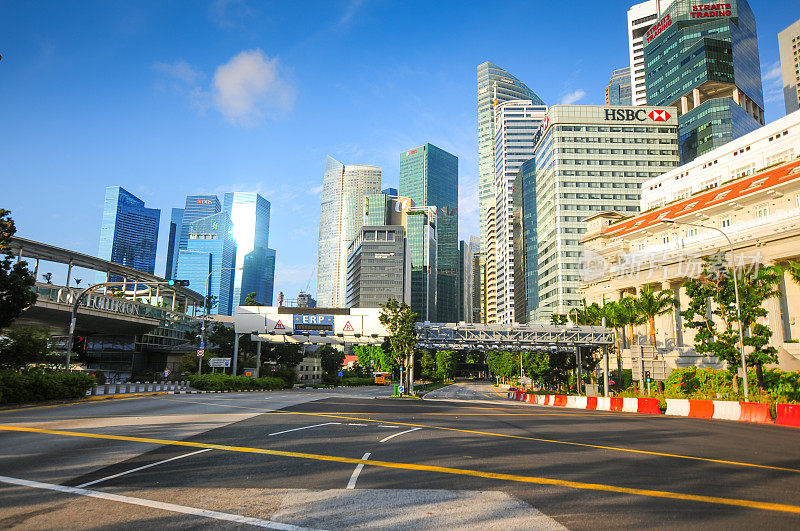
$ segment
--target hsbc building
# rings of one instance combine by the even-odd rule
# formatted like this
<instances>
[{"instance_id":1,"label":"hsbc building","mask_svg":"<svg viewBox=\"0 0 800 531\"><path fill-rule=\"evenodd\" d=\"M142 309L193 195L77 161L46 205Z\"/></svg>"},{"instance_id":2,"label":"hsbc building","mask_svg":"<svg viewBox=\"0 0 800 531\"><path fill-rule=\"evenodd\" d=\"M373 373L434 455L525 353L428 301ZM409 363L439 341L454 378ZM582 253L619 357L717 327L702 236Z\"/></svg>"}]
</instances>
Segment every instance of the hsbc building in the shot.
<instances>
[{"instance_id":1,"label":"hsbc building","mask_svg":"<svg viewBox=\"0 0 800 531\"><path fill-rule=\"evenodd\" d=\"M555 105L550 108L535 141L536 228L534 232L538 249L538 263L525 266L538 268L539 309L535 319L547 321L552 313L565 314L580 305L581 297L577 290L580 283L582 248L581 240L586 229L585 218L601 211L616 211L626 216L636 215L639 210L642 183L678 166L680 160L678 141L678 112L674 106L619 106Z\"/></svg>"}]
</instances>

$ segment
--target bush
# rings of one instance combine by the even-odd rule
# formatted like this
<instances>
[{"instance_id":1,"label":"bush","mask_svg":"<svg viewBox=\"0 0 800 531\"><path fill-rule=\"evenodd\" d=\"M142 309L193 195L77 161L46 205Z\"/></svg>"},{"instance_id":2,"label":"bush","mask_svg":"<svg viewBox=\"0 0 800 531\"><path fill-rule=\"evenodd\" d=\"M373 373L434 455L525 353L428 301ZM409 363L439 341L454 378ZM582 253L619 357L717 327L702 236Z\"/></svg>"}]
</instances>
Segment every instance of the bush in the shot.
<instances>
[{"instance_id":1,"label":"bush","mask_svg":"<svg viewBox=\"0 0 800 531\"><path fill-rule=\"evenodd\" d=\"M348 378L342 378L340 385L347 386L358 386L371 385L375 382L373 378L365 377L350 377Z\"/></svg>"},{"instance_id":2,"label":"bush","mask_svg":"<svg viewBox=\"0 0 800 531\"><path fill-rule=\"evenodd\" d=\"M265 390L274 390L283 389L285 385L284 379L273 377L251 378L251 377L217 374L205 374L200 376L194 375L187 376L191 386L199 390L211 390L215 391L230 390L250 390L254 389Z\"/></svg>"},{"instance_id":3,"label":"bush","mask_svg":"<svg viewBox=\"0 0 800 531\"><path fill-rule=\"evenodd\" d=\"M9 370L0 371L0 403L14 403L61 399L74 399L84 397L86 393L95 383L95 378L88 374L77 371L47 371L37 368L18 372Z\"/></svg>"},{"instance_id":4,"label":"bush","mask_svg":"<svg viewBox=\"0 0 800 531\"><path fill-rule=\"evenodd\" d=\"M271 376L273 377L282 379L285 383L285 387L290 388L298 381L297 379L298 377L296 373L292 368L282 365L278 365L272 373Z\"/></svg>"}]
</instances>

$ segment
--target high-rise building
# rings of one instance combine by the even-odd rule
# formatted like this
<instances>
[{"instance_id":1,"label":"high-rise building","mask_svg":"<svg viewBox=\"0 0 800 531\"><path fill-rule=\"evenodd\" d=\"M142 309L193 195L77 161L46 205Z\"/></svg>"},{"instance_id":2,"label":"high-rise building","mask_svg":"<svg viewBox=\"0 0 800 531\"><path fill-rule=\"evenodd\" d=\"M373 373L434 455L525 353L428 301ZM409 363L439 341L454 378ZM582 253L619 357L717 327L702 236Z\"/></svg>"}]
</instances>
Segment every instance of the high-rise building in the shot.
<instances>
[{"instance_id":1,"label":"high-rise building","mask_svg":"<svg viewBox=\"0 0 800 531\"><path fill-rule=\"evenodd\" d=\"M225 194L223 200L223 211L228 212L232 223L232 235L236 242L237 253L235 267L241 269L236 271L234 279L233 296L233 306L241 305L250 293L255 293L255 301L265 305L272 305L274 279L275 251L268 248L271 203L257 193L247 192L231 192Z\"/></svg>"},{"instance_id":2,"label":"high-rise building","mask_svg":"<svg viewBox=\"0 0 800 531\"><path fill-rule=\"evenodd\" d=\"M800 110L800 20L799 19L778 34L778 38L780 59L785 107L786 114Z\"/></svg>"},{"instance_id":3,"label":"high-rise building","mask_svg":"<svg viewBox=\"0 0 800 531\"><path fill-rule=\"evenodd\" d=\"M181 227L184 214L184 209L172 208L171 213L166 261L164 278L169 279L173 278L177 265L177 261L179 249L179 243L181 232Z\"/></svg>"},{"instance_id":4,"label":"high-rise building","mask_svg":"<svg viewBox=\"0 0 800 531\"><path fill-rule=\"evenodd\" d=\"M497 271L496 246L487 244L487 248L484 252L484 270L483 275L484 289L482 293L483 303L484 321L489 324L495 324L498 322L497 309ZM495 205L491 205L487 212L487 226L486 241L489 242L495 241L496 236Z\"/></svg>"},{"instance_id":5,"label":"high-rise building","mask_svg":"<svg viewBox=\"0 0 800 531\"><path fill-rule=\"evenodd\" d=\"M481 316L482 312L481 307L481 287L482 269L480 239L478 236L471 236L470 241L470 255L472 258L472 265L471 267L472 279L470 283L471 295L472 300L471 305L472 313L469 322L477 323L481 322Z\"/></svg>"},{"instance_id":6,"label":"high-rise building","mask_svg":"<svg viewBox=\"0 0 800 531\"><path fill-rule=\"evenodd\" d=\"M398 189L396 188L384 188L381 193L390 196L394 197L399 195L398 193Z\"/></svg>"},{"instance_id":7,"label":"high-rise building","mask_svg":"<svg viewBox=\"0 0 800 531\"><path fill-rule=\"evenodd\" d=\"M494 146L495 129L494 125L495 115L494 106L499 103L510 100L530 100L537 105L543 105L542 100L529 88L509 72L490 62L485 62L477 66L478 132L478 157L479 161L478 174L480 231L481 249L484 254L487 250L487 216L489 207L495 207L495 163ZM485 286L481 284L481 294L485 292ZM484 301L480 307L486 306Z\"/></svg>"},{"instance_id":8,"label":"high-rise building","mask_svg":"<svg viewBox=\"0 0 800 531\"><path fill-rule=\"evenodd\" d=\"M605 90L604 100L606 106L632 105L631 83L630 66L625 68L614 70L612 73L609 84Z\"/></svg>"},{"instance_id":9,"label":"high-rise building","mask_svg":"<svg viewBox=\"0 0 800 531\"><path fill-rule=\"evenodd\" d=\"M231 316L234 306L233 300L234 270L236 259L236 241L233 236L233 228L228 212L223 211L192 222L188 228L187 250L180 250L176 278L189 280L189 288L199 293L208 295L217 304L208 312Z\"/></svg>"},{"instance_id":10,"label":"high-rise building","mask_svg":"<svg viewBox=\"0 0 800 531\"><path fill-rule=\"evenodd\" d=\"M457 322L458 315L458 158L451 154L431 144L427 143L419 147L403 152L400 158L400 182L399 191L402 196L411 198L416 205L435 207L437 215L437 309L436 314L439 322Z\"/></svg>"},{"instance_id":11,"label":"high-rise building","mask_svg":"<svg viewBox=\"0 0 800 531\"><path fill-rule=\"evenodd\" d=\"M515 318L517 322L523 323L532 321L538 305L538 259L536 189L536 160L532 158L520 166L515 182L514 197L514 239L515 271L515 295L522 294L515 299Z\"/></svg>"},{"instance_id":12,"label":"high-rise building","mask_svg":"<svg viewBox=\"0 0 800 531\"><path fill-rule=\"evenodd\" d=\"M316 300L308 293L303 291L299 291L297 299L297 307L310 308L316 308Z\"/></svg>"},{"instance_id":13,"label":"high-rise building","mask_svg":"<svg viewBox=\"0 0 800 531\"><path fill-rule=\"evenodd\" d=\"M411 261L404 227L399 225L363 226L350 245L348 251L347 286L346 304L348 308L375 308L384 305L390 298L411 304Z\"/></svg>"},{"instance_id":14,"label":"high-rise building","mask_svg":"<svg viewBox=\"0 0 800 531\"><path fill-rule=\"evenodd\" d=\"M513 323L515 319L515 288L514 275L515 269L513 227L514 204L513 197L515 182L520 166L534 156L534 136L546 114L548 108L544 105L536 105L530 100L512 100L495 105L495 239L487 238L487 248L494 246L496 279L497 323Z\"/></svg>"},{"instance_id":15,"label":"high-rise building","mask_svg":"<svg viewBox=\"0 0 800 531\"><path fill-rule=\"evenodd\" d=\"M458 322L472 322L473 306L473 273L472 269L473 265L472 247L467 242L463 240L459 242L459 309Z\"/></svg>"},{"instance_id":16,"label":"high-rise building","mask_svg":"<svg viewBox=\"0 0 800 531\"><path fill-rule=\"evenodd\" d=\"M345 165L328 156L323 182L319 231L317 281L317 294L318 304L322 307L345 307L347 255L348 247L360 229L363 223L364 195L380 193L381 183L381 169L375 166L359 165Z\"/></svg>"},{"instance_id":17,"label":"high-rise building","mask_svg":"<svg viewBox=\"0 0 800 531\"><path fill-rule=\"evenodd\" d=\"M637 106L648 104L647 95L645 73L644 46L644 38L647 31L660 16L661 10L665 9L673 0L647 0L632 6L627 13L627 21L629 48L631 104Z\"/></svg>"},{"instance_id":18,"label":"high-rise building","mask_svg":"<svg viewBox=\"0 0 800 531\"><path fill-rule=\"evenodd\" d=\"M409 208L406 212L406 235L411 256L411 308L417 315L417 320L434 322L441 321L437 316L437 306L438 286L437 279L438 245L437 208L424 206Z\"/></svg>"},{"instance_id":19,"label":"high-rise building","mask_svg":"<svg viewBox=\"0 0 800 531\"><path fill-rule=\"evenodd\" d=\"M644 54L648 105L677 107L679 115L679 144L682 163L687 163L695 158L764 125L763 98L755 17L746 0L733 0L725 4L697 4L688 0L676 0L664 8L663 3L661 16L646 32L644 38Z\"/></svg>"},{"instance_id":20,"label":"high-rise building","mask_svg":"<svg viewBox=\"0 0 800 531\"><path fill-rule=\"evenodd\" d=\"M160 218L160 209L146 208L144 201L119 186L106 187L100 235L98 257L116 263L131 267L150 274L154 273L155 260ZM103 273L101 282L107 280Z\"/></svg>"},{"instance_id":21,"label":"high-rise building","mask_svg":"<svg viewBox=\"0 0 800 531\"><path fill-rule=\"evenodd\" d=\"M533 313L536 320L547 319L551 313L565 314L580 304L581 296L578 291L582 251L581 236L586 230L585 218L597 212L614 211L624 215L639 213L641 183L679 165L677 138L678 121L676 109L667 107L614 107L558 105L550 107L536 143L536 224L538 255L538 309Z\"/></svg>"}]
</instances>

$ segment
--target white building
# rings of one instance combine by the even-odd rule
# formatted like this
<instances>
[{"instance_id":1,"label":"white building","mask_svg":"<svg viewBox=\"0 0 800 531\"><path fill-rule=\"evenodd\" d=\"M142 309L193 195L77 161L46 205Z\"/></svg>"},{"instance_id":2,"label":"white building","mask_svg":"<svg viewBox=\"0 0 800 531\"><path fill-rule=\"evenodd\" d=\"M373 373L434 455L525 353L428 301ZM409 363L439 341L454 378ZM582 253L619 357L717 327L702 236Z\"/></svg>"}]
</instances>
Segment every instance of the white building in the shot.
<instances>
[{"instance_id":1,"label":"white building","mask_svg":"<svg viewBox=\"0 0 800 531\"><path fill-rule=\"evenodd\" d=\"M647 29L659 18L662 11L671 4L672 0L648 0L631 7L627 13L627 23L629 46L629 52L631 83L631 96L633 106L647 105L643 41Z\"/></svg>"},{"instance_id":2,"label":"white building","mask_svg":"<svg viewBox=\"0 0 800 531\"><path fill-rule=\"evenodd\" d=\"M322 307L342 308L346 306L346 287L347 255L348 247L362 226L364 215L364 196L370 194L379 194L381 189L381 169L375 166L361 165L345 165L328 156L321 195L321 206L319 230L317 281L317 304Z\"/></svg>"},{"instance_id":3,"label":"white building","mask_svg":"<svg viewBox=\"0 0 800 531\"><path fill-rule=\"evenodd\" d=\"M495 105L495 236L487 245L495 245L496 277L497 323L513 323L515 318L514 289L513 215L514 209L512 197L515 179L521 165L534 157L534 137L547 113L547 105L535 104L530 100L512 100Z\"/></svg>"},{"instance_id":4,"label":"white building","mask_svg":"<svg viewBox=\"0 0 800 531\"><path fill-rule=\"evenodd\" d=\"M731 180L752 175L767 167L792 160L800 156L800 112L794 112L724 145L681 166L644 182L642 186L642 212L658 208L679 200L687 198L703 190L717 187Z\"/></svg>"},{"instance_id":5,"label":"white building","mask_svg":"<svg viewBox=\"0 0 800 531\"><path fill-rule=\"evenodd\" d=\"M800 20L799 19L778 34L779 52L783 85L785 108L787 115L800 109Z\"/></svg>"}]
</instances>

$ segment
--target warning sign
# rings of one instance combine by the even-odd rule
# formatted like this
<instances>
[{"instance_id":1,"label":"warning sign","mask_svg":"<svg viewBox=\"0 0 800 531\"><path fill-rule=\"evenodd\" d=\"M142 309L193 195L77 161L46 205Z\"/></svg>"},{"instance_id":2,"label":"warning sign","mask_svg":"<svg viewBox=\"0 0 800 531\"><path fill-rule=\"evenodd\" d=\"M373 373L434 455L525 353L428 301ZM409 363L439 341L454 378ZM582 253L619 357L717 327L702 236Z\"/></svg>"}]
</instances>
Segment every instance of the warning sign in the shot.
<instances>
[{"instance_id":1,"label":"warning sign","mask_svg":"<svg viewBox=\"0 0 800 531\"><path fill-rule=\"evenodd\" d=\"M274 325L274 330L285 330L285 328L281 321L282 320L278 320L275 326Z\"/></svg>"},{"instance_id":2,"label":"warning sign","mask_svg":"<svg viewBox=\"0 0 800 531\"><path fill-rule=\"evenodd\" d=\"M344 326L343 329L343 331L348 332L353 332L354 330L353 326L352 325L349 320L348 320Z\"/></svg>"}]
</instances>

